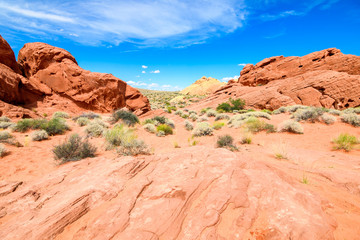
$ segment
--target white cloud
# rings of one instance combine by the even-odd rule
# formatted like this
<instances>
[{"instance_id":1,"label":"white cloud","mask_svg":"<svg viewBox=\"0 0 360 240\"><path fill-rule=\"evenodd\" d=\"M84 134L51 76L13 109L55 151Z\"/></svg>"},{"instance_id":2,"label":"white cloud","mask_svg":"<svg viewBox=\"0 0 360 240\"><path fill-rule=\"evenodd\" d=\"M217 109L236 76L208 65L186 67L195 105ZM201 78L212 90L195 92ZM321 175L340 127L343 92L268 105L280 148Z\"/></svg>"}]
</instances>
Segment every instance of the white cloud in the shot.
<instances>
[{"instance_id":1,"label":"white cloud","mask_svg":"<svg viewBox=\"0 0 360 240\"><path fill-rule=\"evenodd\" d=\"M165 88L170 88L172 86L170 85L163 85L160 87Z\"/></svg>"},{"instance_id":2,"label":"white cloud","mask_svg":"<svg viewBox=\"0 0 360 240\"><path fill-rule=\"evenodd\" d=\"M156 71L151 71L151 73L156 73L154 74L160 73L160 70L154 70Z\"/></svg>"},{"instance_id":3,"label":"white cloud","mask_svg":"<svg viewBox=\"0 0 360 240\"><path fill-rule=\"evenodd\" d=\"M241 63L237 65L243 67L247 65L247 63Z\"/></svg>"},{"instance_id":4,"label":"white cloud","mask_svg":"<svg viewBox=\"0 0 360 240\"><path fill-rule=\"evenodd\" d=\"M235 80L239 78L241 76L236 75L233 77L225 77L221 79L223 82L226 82L230 80L235 79Z\"/></svg>"},{"instance_id":5,"label":"white cloud","mask_svg":"<svg viewBox=\"0 0 360 240\"><path fill-rule=\"evenodd\" d=\"M147 72L146 71L142 71L143 74Z\"/></svg>"},{"instance_id":6,"label":"white cloud","mask_svg":"<svg viewBox=\"0 0 360 240\"><path fill-rule=\"evenodd\" d=\"M139 75L135 76L138 78L141 76Z\"/></svg>"},{"instance_id":7,"label":"white cloud","mask_svg":"<svg viewBox=\"0 0 360 240\"><path fill-rule=\"evenodd\" d=\"M144 69L147 69L148 67L149 66L142 65L143 70Z\"/></svg>"},{"instance_id":8,"label":"white cloud","mask_svg":"<svg viewBox=\"0 0 360 240\"><path fill-rule=\"evenodd\" d=\"M139 81L140 82L128 81L127 83L132 86L138 87L141 86L147 86L147 84L143 82Z\"/></svg>"},{"instance_id":9,"label":"white cloud","mask_svg":"<svg viewBox=\"0 0 360 240\"><path fill-rule=\"evenodd\" d=\"M157 83L154 82L150 83L146 83L139 81L137 82L133 81L129 81L126 83L134 87L149 89L154 90L172 91L177 91L181 89L179 86L174 86L167 84L161 85Z\"/></svg>"},{"instance_id":10,"label":"white cloud","mask_svg":"<svg viewBox=\"0 0 360 240\"><path fill-rule=\"evenodd\" d=\"M68 37L75 41L90 45L101 45L105 43L115 45L125 42L129 42L141 46L159 46L169 45L178 47L200 43L204 43L206 39L235 31L243 25L247 13L244 0L206 0L170 0L159 0L155 1L141 0L130 0L126 1L106 0L73 1L55 0L51 1L35 0L30 1L26 0L0 0L0 25L23 32L30 32L39 36L46 36L50 34L54 37L59 36ZM75 32L80 38L73 38L67 34ZM20 26L26 21L26 28Z\"/></svg>"}]
</instances>

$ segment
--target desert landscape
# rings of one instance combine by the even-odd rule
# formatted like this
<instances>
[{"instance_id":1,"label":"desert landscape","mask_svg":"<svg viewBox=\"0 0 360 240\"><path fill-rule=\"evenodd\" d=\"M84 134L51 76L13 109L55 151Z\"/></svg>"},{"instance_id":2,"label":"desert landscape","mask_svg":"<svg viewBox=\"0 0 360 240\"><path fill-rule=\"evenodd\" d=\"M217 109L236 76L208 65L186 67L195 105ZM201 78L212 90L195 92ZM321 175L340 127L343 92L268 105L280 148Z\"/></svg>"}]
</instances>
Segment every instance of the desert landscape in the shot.
<instances>
[{"instance_id":1,"label":"desert landscape","mask_svg":"<svg viewBox=\"0 0 360 240\"><path fill-rule=\"evenodd\" d=\"M298 239L305 240L360 240L360 55L343 53L339 48L324 48L298 56L270 56L256 63L238 64L242 69L237 76L220 79L198 72L199 78L183 89L170 88L166 84L153 90L154 83L125 81L112 74L85 70L71 51L43 42L28 42L17 50L0 34L0 240L49 239L64 240L71 239L168 240L172 239L201 240L221 239L272 240ZM73 24L68 19L53 12L37 15L33 12L19 10L0 2L0 8L39 19L43 18ZM161 72L141 65L142 74L156 74Z\"/></svg>"}]
</instances>

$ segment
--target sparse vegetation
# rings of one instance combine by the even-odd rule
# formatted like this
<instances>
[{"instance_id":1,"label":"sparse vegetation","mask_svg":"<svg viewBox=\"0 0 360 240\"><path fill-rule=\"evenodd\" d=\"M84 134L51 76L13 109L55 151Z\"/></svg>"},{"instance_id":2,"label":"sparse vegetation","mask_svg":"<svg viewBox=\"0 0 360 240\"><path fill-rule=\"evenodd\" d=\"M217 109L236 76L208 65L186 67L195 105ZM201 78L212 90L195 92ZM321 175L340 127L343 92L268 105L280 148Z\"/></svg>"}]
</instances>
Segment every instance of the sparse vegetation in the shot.
<instances>
[{"instance_id":1,"label":"sparse vegetation","mask_svg":"<svg viewBox=\"0 0 360 240\"><path fill-rule=\"evenodd\" d=\"M277 144L273 145L273 149L274 157L277 159L288 159L288 147L286 143L281 141Z\"/></svg>"},{"instance_id":2,"label":"sparse vegetation","mask_svg":"<svg viewBox=\"0 0 360 240\"><path fill-rule=\"evenodd\" d=\"M341 115L341 120L346 123L350 124L355 127L359 127L360 125L360 118L357 114L353 113L349 113Z\"/></svg>"},{"instance_id":3,"label":"sparse vegetation","mask_svg":"<svg viewBox=\"0 0 360 240\"><path fill-rule=\"evenodd\" d=\"M185 121L184 123L186 130L190 131L193 130L194 127L192 123L186 120Z\"/></svg>"},{"instance_id":4,"label":"sparse vegetation","mask_svg":"<svg viewBox=\"0 0 360 240\"><path fill-rule=\"evenodd\" d=\"M355 136L347 133L341 133L337 138L333 140L333 142L335 145L333 148L336 150L342 150L340 149L347 151L347 152L352 150L356 144L360 143L359 142Z\"/></svg>"},{"instance_id":5,"label":"sparse vegetation","mask_svg":"<svg viewBox=\"0 0 360 240\"><path fill-rule=\"evenodd\" d=\"M124 123L129 126L133 126L137 123L139 123L139 120L137 116L131 112L130 111L120 110L116 110L112 115L113 121L114 123L119 121L120 120Z\"/></svg>"},{"instance_id":6,"label":"sparse vegetation","mask_svg":"<svg viewBox=\"0 0 360 240\"><path fill-rule=\"evenodd\" d=\"M75 161L89 157L95 157L96 147L89 143L87 139L83 139L77 134L72 134L69 139L65 140L66 141L61 144L56 146L53 150L54 156L55 154L55 159L61 160L61 163L65 163L71 161Z\"/></svg>"},{"instance_id":7,"label":"sparse vegetation","mask_svg":"<svg viewBox=\"0 0 360 240\"><path fill-rule=\"evenodd\" d=\"M226 114L217 114L215 120L215 121L222 120L229 120L230 118L230 116Z\"/></svg>"},{"instance_id":8,"label":"sparse vegetation","mask_svg":"<svg viewBox=\"0 0 360 240\"><path fill-rule=\"evenodd\" d=\"M305 174L304 174L301 180L301 183L305 184L309 184L309 181L306 175L305 177Z\"/></svg>"},{"instance_id":9,"label":"sparse vegetation","mask_svg":"<svg viewBox=\"0 0 360 240\"><path fill-rule=\"evenodd\" d=\"M160 124L162 125L157 126L157 131L160 132L158 131L163 131L165 135L168 135L173 134L173 130L169 125L165 124Z\"/></svg>"},{"instance_id":10,"label":"sparse vegetation","mask_svg":"<svg viewBox=\"0 0 360 240\"><path fill-rule=\"evenodd\" d=\"M241 143L244 144L251 144L252 142L253 134L252 136L251 132L244 131L241 138Z\"/></svg>"},{"instance_id":11,"label":"sparse vegetation","mask_svg":"<svg viewBox=\"0 0 360 240\"><path fill-rule=\"evenodd\" d=\"M48 139L49 135L48 134L45 130L40 130L36 131L32 133L31 134L31 139L34 141L41 141L47 139Z\"/></svg>"},{"instance_id":12,"label":"sparse vegetation","mask_svg":"<svg viewBox=\"0 0 360 240\"><path fill-rule=\"evenodd\" d=\"M245 120L244 125L247 130L253 133L255 133L266 130L268 134L269 133L276 132L274 125L266 123L266 122L257 118L253 116L252 116Z\"/></svg>"},{"instance_id":13,"label":"sparse vegetation","mask_svg":"<svg viewBox=\"0 0 360 240\"><path fill-rule=\"evenodd\" d=\"M88 118L84 117L80 117L76 119L76 123L80 126L85 126L89 124L90 122L90 120Z\"/></svg>"},{"instance_id":14,"label":"sparse vegetation","mask_svg":"<svg viewBox=\"0 0 360 240\"><path fill-rule=\"evenodd\" d=\"M82 113L82 114L78 116L73 118L74 121L76 121L80 118L84 118L92 120L92 119L101 118L101 116L100 115L93 112L88 112L86 113Z\"/></svg>"},{"instance_id":15,"label":"sparse vegetation","mask_svg":"<svg viewBox=\"0 0 360 240\"><path fill-rule=\"evenodd\" d=\"M155 133L156 131L156 126L155 125L151 123L148 123L144 125L143 128L147 131L151 133Z\"/></svg>"},{"instance_id":16,"label":"sparse vegetation","mask_svg":"<svg viewBox=\"0 0 360 240\"><path fill-rule=\"evenodd\" d=\"M334 124L335 120L336 122L336 117L333 116L329 114L325 113L320 117L321 121L322 121L326 124L331 125L329 124Z\"/></svg>"},{"instance_id":17,"label":"sparse vegetation","mask_svg":"<svg viewBox=\"0 0 360 240\"><path fill-rule=\"evenodd\" d=\"M278 131L281 132L287 132L299 134L303 134L304 131L303 128L300 123L297 122L292 120L287 120L280 124Z\"/></svg>"},{"instance_id":18,"label":"sparse vegetation","mask_svg":"<svg viewBox=\"0 0 360 240\"><path fill-rule=\"evenodd\" d=\"M0 118L0 122L11 122L10 118L9 118L5 116L1 116Z\"/></svg>"},{"instance_id":19,"label":"sparse vegetation","mask_svg":"<svg viewBox=\"0 0 360 240\"><path fill-rule=\"evenodd\" d=\"M191 113L189 116L189 117L192 121L196 121L198 119L198 115L197 117L196 113Z\"/></svg>"},{"instance_id":20,"label":"sparse vegetation","mask_svg":"<svg viewBox=\"0 0 360 240\"><path fill-rule=\"evenodd\" d=\"M306 108L298 108L294 114L293 115L294 120L296 121L300 121L304 120L305 121L316 122L320 121L320 118L323 113L324 113L323 109L319 108L312 107L308 107Z\"/></svg>"},{"instance_id":21,"label":"sparse vegetation","mask_svg":"<svg viewBox=\"0 0 360 240\"><path fill-rule=\"evenodd\" d=\"M209 120L208 117L204 116L202 116L198 118L197 121L198 122L205 122Z\"/></svg>"},{"instance_id":22,"label":"sparse vegetation","mask_svg":"<svg viewBox=\"0 0 360 240\"><path fill-rule=\"evenodd\" d=\"M65 131L69 130L69 128L64 119L60 118L54 118L52 119L40 127L40 128L44 130L51 136L59 134L63 134Z\"/></svg>"},{"instance_id":23,"label":"sparse vegetation","mask_svg":"<svg viewBox=\"0 0 360 240\"><path fill-rule=\"evenodd\" d=\"M6 147L2 144L0 142L0 157L2 157L6 155L8 151L7 151Z\"/></svg>"},{"instance_id":24,"label":"sparse vegetation","mask_svg":"<svg viewBox=\"0 0 360 240\"><path fill-rule=\"evenodd\" d=\"M217 113L215 110L211 109L209 109L206 113L207 117L216 117Z\"/></svg>"},{"instance_id":25,"label":"sparse vegetation","mask_svg":"<svg viewBox=\"0 0 360 240\"><path fill-rule=\"evenodd\" d=\"M229 101L229 102L222 103L217 106L216 110L219 112L233 112L235 110L240 110L244 109L245 105L245 100L238 98L240 99L234 99L230 98Z\"/></svg>"},{"instance_id":26,"label":"sparse vegetation","mask_svg":"<svg viewBox=\"0 0 360 240\"><path fill-rule=\"evenodd\" d=\"M225 127L225 123L223 122L214 122L212 128L216 130L217 130L221 129L224 125Z\"/></svg>"},{"instance_id":27,"label":"sparse vegetation","mask_svg":"<svg viewBox=\"0 0 360 240\"><path fill-rule=\"evenodd\" d=\"M201 122L197 124L192 133L195 136L206 136L213 135L213 130L210 126L209 123L205 122Z\"/></svg>"},{"instance_id":28,"label":"sparse vegetation","mask_svg":"<svg viewBox=\"0 0 360 240\"><path fill-rule=\"evenodd\" d=\"M57 111L59 112L55 112L52 116L52 118L69 118L69 114L65 112Z\"/></svg>"},{"instance_id":29,"label":"sparse vegetation","mask_svg":"<svg viewBox=\"0 0 360 240\"><path fill-rule=\"evenodd\" d=\"M0 142L5 142L9 139L13 137L8 131L0 131Z\"/></svg>"},{"instance_id":30,"label":"sparse vegetation","mask_svg":"<svg viewBox=\"0 0 360 240\"><path fill-rule=\"evenodd\" d=\"M104 133L105 129L104 125L98 122L91 122L90 125L89 123L85 129L85 133L86 132L88 136L97 137L99 137Z\"/></svg>"},{"instance_id":31,"label":"sparse vegetation","mask_svg":"<svg viewBox=\"0 0 360 240\"><path fill-rule=\"evenodd\" d=\"M233 138L229 135L224 135L219 137L218 138L217 143L217 147L220 148L227 148L232 151L238 150L238 148L234 145L233 144Z\"/></svg>"}]
</instances>

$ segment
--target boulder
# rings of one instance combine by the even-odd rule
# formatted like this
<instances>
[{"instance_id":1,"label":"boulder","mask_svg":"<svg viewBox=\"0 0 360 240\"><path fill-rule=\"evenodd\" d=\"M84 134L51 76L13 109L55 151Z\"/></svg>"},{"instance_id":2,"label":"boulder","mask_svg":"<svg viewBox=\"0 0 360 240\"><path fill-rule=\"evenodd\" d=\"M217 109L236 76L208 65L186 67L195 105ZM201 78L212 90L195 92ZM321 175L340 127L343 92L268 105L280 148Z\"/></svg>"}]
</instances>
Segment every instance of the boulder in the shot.
<instances>
[{"instance_id":1,"label":"boulder","mask_svg":"<svg viewBox=\"0 0 360 240\"><path fill-rule=\"evenodd\" d=\"M326 213L327 209L319 196L312 192L302 184L294 181L275 168L271 168L263 163L254 161L246 154L237 154L227 150L198 146L180 150L176 152L150 156L111 158L100 157L64 164L54 171L33 182L0 182L0 240L33 239L202 239L334 239L334 231L337 227L335 220Z\"/></svg>"},{"instance_id":2,"label":"boulder","mask_svg":"<svg viewBox=\"0 0 360 240\"><path fill-rule=\"evenodd\" d=\"M21 74L21 72L15 57L15 55L13 51L7 41L0 35L0 65L2 64L9 67L11 69L16 73Z\"/></svg>"},{"instance_id":3,"label":"boulder","mask_svg":"<svg viewBox=\"0 0 360 240\"><path fill-rule=\"evenodd\" d=\"M27 43L20 51L18 57L18 61L22 68L27 79L23 84L23 93L26 102L34 101L33 94L30 99L26 99L27 93L35 93L38 97L37 101L43 101L45 97L56 95L73 102L81 108L105 112L109 112L115 109L126 107L133 111L136 110L139 114L144 113L150 110L150 105L148 100L137 90L128 86L125 82L117 78L110 74L94 73L83 69L79 67L75 59L70 53L63 49L51 46L44 43ZM51 104L57 105L55 102Z\"/></svg>"}]
</instances>

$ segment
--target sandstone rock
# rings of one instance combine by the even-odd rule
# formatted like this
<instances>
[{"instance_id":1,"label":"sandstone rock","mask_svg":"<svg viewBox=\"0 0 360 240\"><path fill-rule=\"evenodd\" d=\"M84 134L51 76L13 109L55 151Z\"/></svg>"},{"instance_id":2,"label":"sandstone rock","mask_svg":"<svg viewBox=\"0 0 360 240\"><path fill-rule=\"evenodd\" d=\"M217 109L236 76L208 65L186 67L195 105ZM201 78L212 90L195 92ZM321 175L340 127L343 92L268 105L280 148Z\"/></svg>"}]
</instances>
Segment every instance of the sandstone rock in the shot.
<instances>
[{"instance_id":1,"label":"sandstone rock","mask_svg":"<svg viewBox=\"0 0 360 240\"><path fill-rule=\"evenodd\" d=\"M68 52L63 49L51 46L44 43L28 43L20 50L18 58L19 63L22 67L25 75L28 79L24 84L24 96L28 92L38 94L38 101L42 101L45 96L57 95L73 102L77 105L82 108L107 112L123 107L127 107L132 110L137 110L139 114L143 113L150 110L150 105L147 99L137 90L130 87L124 82L110 74L94 73L83 69L79 67L74 57ZM27 99L27 102L31 101Z\"/></svg>"},{"instance_id":2,"label":"sandstone rock","mask_svg":"<svg viewBox=\"0 0 360 240\"><path fill-rule=\"evenodd\" d=\"M15 55L10 46L4 38L0 35L0 64L3 64L7 66L13 70L15 72L19 74L21 73L20 69L17 62L16 63Z\"/></svg>"},{"instance_id":3,"label":"sandstone rock","mask_svg":"<svg viewBox=\"0 0 360 240\"><path fill-rule=\"evenodd\" d=\"M0 210L0 238L4 240L31 239L216 239L334 239L333 232L337 226L322 208L321 198L308 191L301 183L295 183L262 163L252 161L244 154L236 154L224 149L213 149L199 146L185 149L182 151L155 156L137 157L125 157L116 159L96 158L69 163L61 166L55 171L39 180L22 184L17 182L1 183Z\"/></svg>"},{"instance_id":4,"label":"sandstone rock","mask_svg":"<svg viewBox=\"0 0 360 240\"><path fill-rule=\"evenodd\" d=\"M6 103L0 100L0 116L6 116L12 119L17 118L35 118L39 117L38 114L33 111L26 109L22 107L15 106L11 104Z\"/></svg>"},{"instance_id":5,"label":"sandstone rock","mask_svg":"<svg viewBox=\"0 0 360 240\"><path fill-rule=\"evenodd\" d=\"M180 93L190 95L207 95L212 93L216 90L225 85L227 83L220 82L219 80L210 77L208 78L204 76L203 77L181 91L180 92Z\"/></svg>"}]
</instances>

